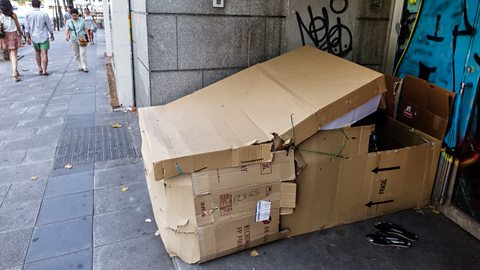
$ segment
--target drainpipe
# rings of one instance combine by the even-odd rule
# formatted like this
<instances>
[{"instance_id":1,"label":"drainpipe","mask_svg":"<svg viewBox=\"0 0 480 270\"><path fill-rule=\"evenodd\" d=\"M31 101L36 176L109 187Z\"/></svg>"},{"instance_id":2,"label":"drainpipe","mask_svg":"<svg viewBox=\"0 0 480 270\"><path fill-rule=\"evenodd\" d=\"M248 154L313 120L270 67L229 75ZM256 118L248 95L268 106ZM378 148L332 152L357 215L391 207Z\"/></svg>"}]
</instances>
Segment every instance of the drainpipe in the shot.
<instances>
[{"instance_id":1,"label":"drainpipe","mask_svg":"<svg viewBox=\"0 0 480 270\"><path fill-rule=\"evenodd\" d=\"M133 102L133 106L137 107L136 106L136 92L135 73L134 69L135 67L134 57L133 44L133 33L132 29L131 12L131 1L133 0L128 0L128 10L129 10L128 14L129 28L130 38L131 62L131 68L132 66L131 72L132 80Z\"/></svg>"}]
</instances>

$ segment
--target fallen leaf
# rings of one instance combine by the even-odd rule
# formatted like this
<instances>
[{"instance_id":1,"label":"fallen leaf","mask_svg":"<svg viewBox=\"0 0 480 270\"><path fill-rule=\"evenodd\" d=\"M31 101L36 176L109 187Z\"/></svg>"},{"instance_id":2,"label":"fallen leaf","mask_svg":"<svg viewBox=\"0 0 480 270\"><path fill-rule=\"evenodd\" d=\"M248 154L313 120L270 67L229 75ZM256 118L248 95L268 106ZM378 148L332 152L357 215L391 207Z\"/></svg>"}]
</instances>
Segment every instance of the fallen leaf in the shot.
<instances>
[{"instance_id":1,"label":"fallen leaf","mask_svg":"<svg viewBox=\"0 0 480 270\"><path fill-rule=\"evenodd\" d=\"M152 221L152 220L148 218L148 219L145 220L145 223L151 223Z\"/></svg>"},{"instance_id":2,"label":"fallen leaf","mask_svg":"<svg viewBox=\"0 0 480 270\"><path fill-rule=\"evenodd\" d=\"M69 163L65 165L64 168L68 169L72 169L73 167L73 165Z\"/></svg>"},{"instance_id":3,"label":"fallen leaf","mask_svg":"<svg viewBox=\"0 0 480 270\"><path fill-rule=\"evenodd\" d=\"M441 212L436 209L432 209L432 212L436 214L441 214L439 213Z\"/></svg>"},{"instance_id":4,"label":"fallen leaf","mask_svg":"<svg viewBox=\"0 0 480 270\"><path fill-rule=\"evenodd\" d=\"M35 181L40 177L36 176L32 176L31 179L33 181Z\"/></svg>"},{"instance_id":5,"label":"fallen leaf","mask_svg":"<svg viewBox=\"0 0 480 270\"><path fill-rule=\"evenodd\" d=\"M120 190L121 192L125 192L129 190L130 189L126 186L122 186Z\"/></svg>"},{"instance_id":6,"label":"fallen leaf","mask_svg":"<svg viewBox=\"0 0 480 270\"><path fill-rule=\"evenodd\" d=\"M123 126L121 124L117 123L113 124L112 123L112 128L120 128Z\"/></svg>"},{"instance_id":7,"label":"fallen leaf","mask_svg":"<svg viewBox=\"0 0 480 270\"><path fill-rule=\"evenodd\" d=\"M257 250L253 250L250 252L250 256L252 257L256 257L260 255L259 254Z\"/></svg>"}]
</instances>

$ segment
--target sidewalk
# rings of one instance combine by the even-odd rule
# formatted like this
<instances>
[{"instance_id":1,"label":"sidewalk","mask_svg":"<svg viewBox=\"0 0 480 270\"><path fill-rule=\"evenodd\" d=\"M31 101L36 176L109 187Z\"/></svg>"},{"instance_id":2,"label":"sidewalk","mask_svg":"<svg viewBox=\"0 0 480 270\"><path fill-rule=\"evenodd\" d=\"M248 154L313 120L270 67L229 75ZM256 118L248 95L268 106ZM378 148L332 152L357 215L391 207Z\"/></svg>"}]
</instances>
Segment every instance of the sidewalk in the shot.
<instances>
[{"instance_id":1,"label":"sidewalk","mask_svg":"<svg viewBox=\"0 0 480 270\"><path fill-rule=\"evenodd\" d=\"M39 269L225 269L466 269L472 269L480 260L480 243L443 216L426 209L421 212L412 210L273 243L255 248L261 256L251 257L248 250L200 265L188 265L167 255L159 237L154 236L156 223L145 223L146 218L154 220L146 187L140 150L140 136L136 114L128 112L112 112L109 104L104 62L104 42L100 31L97 44L88 48L89 73L78 73L70 46L62 40L63 33L56 33L57 41L53 42L50 54L50 77L38 77L32 47L21 49L20 72L23 80L17 84L11 79L9 62L0 64L0 270ZM365 234L374 232L372 225L375 221L389 221L402 224L418 234L421 239L409 250L373 246L366 241ZM115 123L122 123L122 128L115 129L110 126ZM68 163L74 165L70 170L63 167ZM121 187L129 187L126 192L121 192Z\"/></svg>"}]
</instances>

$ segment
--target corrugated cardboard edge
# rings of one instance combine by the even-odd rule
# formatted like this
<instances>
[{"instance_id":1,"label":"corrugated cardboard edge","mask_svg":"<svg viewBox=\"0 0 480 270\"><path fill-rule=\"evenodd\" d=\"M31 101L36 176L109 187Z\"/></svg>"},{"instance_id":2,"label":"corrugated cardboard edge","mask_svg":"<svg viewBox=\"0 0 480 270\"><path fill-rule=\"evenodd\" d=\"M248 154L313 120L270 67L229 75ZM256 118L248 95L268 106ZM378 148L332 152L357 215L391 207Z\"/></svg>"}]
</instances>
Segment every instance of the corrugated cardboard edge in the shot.
<instances>
[{"instance_id":1,"label":"corrugated cardboard edge","mask_svg":"<svg viewBox=\"0 0 480 270\"><path fill-rule=\"evenodd\" d=\"M345 112L349 112L369 101L372 97L386 92L386 84L384 75L380 75L380 76L361 87L357 90L347 95L335 102L321 109L307 118L303 121L299 123L295 122L295 115L292 116L294 124L293 132L291 128L280 136L286 141L293 140L296 145L298 145L312 136L319 131L322 126L342 116Z\"/></svg>"},{"instance_id":2,"label":"corrugated cardboard edge","mask_svg":"<svg viewBox=\"0 0 480 270\"><path fill-rule=\"evenodd\" d=\"M231 149L195 155L176 158L162 161L154 162L154 172L156 180L171 178L183 173L191 173L203 170L209 170L241 166L259 163L271 162L273 158L272 147L273 143L263 143L265 144L252 145Z\"/></svg>"}]
</instances>

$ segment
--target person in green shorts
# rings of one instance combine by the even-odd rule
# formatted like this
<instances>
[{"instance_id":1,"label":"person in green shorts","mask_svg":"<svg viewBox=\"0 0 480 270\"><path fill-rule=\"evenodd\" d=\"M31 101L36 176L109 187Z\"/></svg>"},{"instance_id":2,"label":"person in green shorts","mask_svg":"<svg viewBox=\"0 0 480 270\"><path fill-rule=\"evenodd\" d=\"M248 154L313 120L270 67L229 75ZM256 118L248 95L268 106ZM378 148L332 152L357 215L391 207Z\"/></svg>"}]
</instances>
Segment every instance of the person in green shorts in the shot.
<instances>
[{"instance_id":1,"label":"person in green shorts","mask_svg":"<svg viewBox=\"0 0 480 270\"><path fill-rule=\"evenodd\" d=\"M33 46L36 52L36 60L39 70L39 74L45 76L50 74L47 72L48 62L48 51L50 48L50 40L53 41L54 37L51 21L48 14L40 10L41 3L40 0L32 0L32 6L34 10L28 14L27 13L25 27L27 42L30 46L33 42Z\"/></svg>"}]
</instances>

